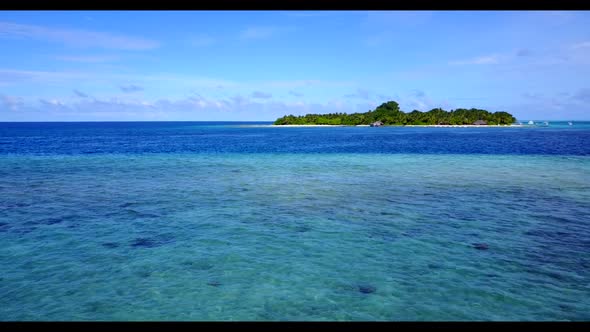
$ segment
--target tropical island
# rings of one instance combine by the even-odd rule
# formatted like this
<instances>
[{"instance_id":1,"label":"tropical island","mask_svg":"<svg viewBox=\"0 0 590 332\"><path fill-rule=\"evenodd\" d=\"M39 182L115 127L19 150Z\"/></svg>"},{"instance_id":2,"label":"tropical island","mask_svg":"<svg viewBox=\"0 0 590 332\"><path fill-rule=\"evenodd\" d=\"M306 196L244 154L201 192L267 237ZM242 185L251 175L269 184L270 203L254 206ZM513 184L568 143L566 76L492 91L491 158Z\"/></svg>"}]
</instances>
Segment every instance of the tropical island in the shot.
<instances>
[{"instance_id":1,"label":"tropical island","mask_svg":"<svg viewBox=\"0 0 590 332\"><path fill-rule=\"evenodd\" d=\"M380 105L376 109L363 113L354 113L350 114L344 113L314 114L309 114L302 116L287 115L277 119L273 125L348 125L352 126L363 125L379 126L380 125L395 125L399 126L414 125L512 125L517 119L509 113L505 112L496 112L492 113L486 110L473 108L469 109L462 109L462 108L446 111L441 108L436 108L426 112L415 110L409 113L401 111L397 102L393 101L389 101Z\"/></svg>"}]
</instances>

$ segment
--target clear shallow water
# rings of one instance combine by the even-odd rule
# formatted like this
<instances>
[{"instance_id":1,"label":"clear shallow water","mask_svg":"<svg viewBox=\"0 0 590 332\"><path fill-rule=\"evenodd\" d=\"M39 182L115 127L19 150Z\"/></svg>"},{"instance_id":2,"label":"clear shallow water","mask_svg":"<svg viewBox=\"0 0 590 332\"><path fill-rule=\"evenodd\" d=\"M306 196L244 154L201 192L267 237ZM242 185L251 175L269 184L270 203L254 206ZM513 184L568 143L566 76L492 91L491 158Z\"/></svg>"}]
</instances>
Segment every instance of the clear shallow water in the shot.
<instances>
[{"instance_id":1,"label":"clear shallow water","mask_svg":"<svg viewBox=\"0 0 590 332\"><path fill-rule=\"evenodd\" d=\"M222 124L169 123L103 124L0 124L0 168L0 320L586 320L590 319L590 164L588 139L590 128L372 128L251 128ZM419 153L418 147L430 141L430 153ZM488 250L476 250L473 243L487 243Z\"/></svg>"}]
</instances>

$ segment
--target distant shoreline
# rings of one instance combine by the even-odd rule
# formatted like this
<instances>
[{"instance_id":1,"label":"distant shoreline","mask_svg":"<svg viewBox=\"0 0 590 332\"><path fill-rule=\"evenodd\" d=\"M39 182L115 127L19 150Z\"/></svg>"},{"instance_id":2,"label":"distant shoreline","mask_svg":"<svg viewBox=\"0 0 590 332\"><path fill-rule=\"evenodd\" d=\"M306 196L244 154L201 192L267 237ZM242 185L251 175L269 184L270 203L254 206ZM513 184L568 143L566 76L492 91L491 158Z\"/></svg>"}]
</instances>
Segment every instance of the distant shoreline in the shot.
<instances>
[{"instance_id":1,"label":"distant shoreline","mask_svg":"<svg viewBox=\"0 0 590 332\"><path fill-rule=\"evenodd\" d=\"M499 127L503 128L510 127L526 127L523 125L383 125L380 127L432 127L453 128L457 127L468 128L486 128L493 127L497 128ZM371 125L309 125L276 125L272 124L266 126L273 127L368 127ZM259 126L265 126L264 124Z\"/></svg>"}]
</instances>

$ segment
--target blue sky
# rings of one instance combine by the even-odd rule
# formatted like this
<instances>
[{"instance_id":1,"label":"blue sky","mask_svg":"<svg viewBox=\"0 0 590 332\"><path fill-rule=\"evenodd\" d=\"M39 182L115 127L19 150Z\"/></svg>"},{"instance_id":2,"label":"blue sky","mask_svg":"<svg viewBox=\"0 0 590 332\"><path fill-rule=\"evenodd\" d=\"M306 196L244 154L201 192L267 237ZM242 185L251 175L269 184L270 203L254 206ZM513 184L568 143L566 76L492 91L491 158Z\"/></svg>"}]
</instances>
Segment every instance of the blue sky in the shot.
<instances>
[{"instance_id":1,"label":"blue sky","mask_svg":"<svg viewBox=\"0 0 590 332\"><path fill-rule=\"evenodd\" d=\"M285 114L341 112L364 112L390 100L398 101L403 111L473 107L510 112L520 119L575 120L590 119L590 12L550 11L193 11L1 11L0 19L0 121L121 121L134 120L271 121Z\"/></svg>"}]
</instances>

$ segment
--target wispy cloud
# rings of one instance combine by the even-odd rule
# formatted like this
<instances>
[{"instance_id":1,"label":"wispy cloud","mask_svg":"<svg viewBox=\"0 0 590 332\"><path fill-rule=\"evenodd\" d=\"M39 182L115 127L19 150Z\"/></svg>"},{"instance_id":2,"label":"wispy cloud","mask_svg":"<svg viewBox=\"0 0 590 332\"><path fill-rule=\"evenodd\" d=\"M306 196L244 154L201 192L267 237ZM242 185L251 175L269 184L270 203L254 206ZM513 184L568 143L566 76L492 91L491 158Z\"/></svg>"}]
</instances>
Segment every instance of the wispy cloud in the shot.
<instances>
[{"instance_id":1,"label":"wispy cloud","mask_svg":"<svg viewBox=\"0 0 590 332\"><path fill-rule=\"evenodd\" d=\"M395 99L400 103L401 109L409 111L415 109L423 111L427 111L433 108L440 107L447 108L450 106L448 102L439 100L434 100L423 90L419 89L415 89L406 93L402 96Z\"/></svg>"},{"instance_id":2,"label":"wispy cloud","mask_svg":"<svg viewBox=\"0 0 590 332\"><path fill-rule=\"evenodd\" d=\"M0 38L22 38L61 43L68 46L94 48L100 48L126 50L145 50L157 48L160 44L156 41L142 38L114 34L110 33L75 29L51 28L53 27L21 24L8 22L0 22Z\"/></svg>"},{"instance_id":3,"label":"wispy cloud","mask_svg":"<svg viewBox=\"0 0 590 332\"><path fill-rule=\"evenodd\" d=\"M587 103L590 102L590 88L582 88L584 89L580 89L573 97L573 99Z\"/></svg>"},{"instance_id":4,"label":"wispy cloud","mask_svg":"<svg viewBox=\"0 0 590 332\"><path fill-rule=\"evenodd\" d=\"M263 39L268 38L276 34L278 31L276 27L249 27L244 30L240 32L240 38L249 40L252 39Z\"/></svg>"},{"instance_id":5,"label":"wispy cloud","mask_svg":"<svg viewBox=\"0 0 590 332\"><path fill-rule=\"evenodd\" d=\"M302 97L303 95L304 94L294 91L290 90L292 91L289 91L289 94L294 96L297 97Z\"/></svg>"},{"instance_id":6,"label":"wispy cloud","mask_svg":"<svg viewBox=\"0 0 590 332\"><path fill-rule=\"evenodd\" d=\"M366 20L365 24L369 24L389 27L396 26L394 27L405 26L414 26L424 24L431 20L431 19L435 13L434 11L370 11L366 13Z\"/></svg>"},{"instance_id":7,"label":"wispy cloud","mask_svg":"<svg viewBox=\"0 0 590 332\"><path fill-rule=\"evenodd\" d=\"M49 84L70 84L74 86L82 86L90 81L94 83L109 84L114 83L126 86L127 82L133 82L143 87L158 84L174 85L180 88L185 87L189 89L209 88L228 91L232 89L254 89L264 91L280 89L290 90L314 87L319 88L351 87L357 84L353 81L337 81L312 79L304 80L275 80L253 81L238 81L219 78L202 77L169 73L142 74L120 73L105 71L44 71L9 69L0 69L0 85L16 85L28 83Z\"/></svg>"},{"instance_id":8,"label":"wispy cloud","mask_svg":"<svg viewBox=\"0 0 590 332\"><path fill-rule=\"evenodd\" d=\"M526 92L522 94L522 97L529 99L538 99L543 98L543 94L530 92Z\"/></svg>"},{"instance_id":9,"label":"wispy cloud","mask_svg":"<svg viewBox=\"0 0 590 332\"><path fill-rule=\"evenodd\" d=\"M63 61L75 62L90 63L99 63L106 62L115 61L119 59L119 57L110 55L106 55L102 56L56 56L56 59Z\"/></svg>"},{"instance_id":10,"label":"wispy cloud","mask_svg":"<svg viewBox=\"0 0 590 332\"><path fill-rule=\"evenodd\" d=\"M232 104L236 106L243 106L251 102L250 101L248 98L247 98L240 95L237 95L229 98Z\"/></svg>"},{"instance_id":11,"label":"wispy cloud","mask_svg":"<svg viewBox=\"0 0 590 332\"><path fill-rule=\"evenodd\" d=\"M253 26L246 28L239 33L239 38L243 40L254 40L267 39L291 31L295 30L295 28L291 26L285 26L281 27L277 26Z\"/></svg>"},{"instance_id":12,"label":"wispy cloud","mask_svg":"<svg viewBox=\"0 0 590 332\"><path fill-rule=\"evenodd\" d=\"M588 114L590 114L590 88L575 89L570 92L527 92L522 94L523 99L522 102L511 105L506 110L516 115L524 109L535 109L534 114L530 113L523 119L528 119L563 120L568 118L573 120L580 119L588 119Z\"/></svg>"},{"instance_id":13,"label":"wispy cloud","mask_svg":"<svg viewBox=\"0 0 590 332\"><path fill-rule=\"evenodd\" d=\"M478 65L493 64L497 64L499 61L499 56L497 55L489 55L485 56L482 56L464 60L454 61L448 62L452 65Z\"/></svg>"},{"instance_id":14,"label":"wispy cloud","mask_svg":"<svg viewBox=\"0 0 590 332\"><path fill-rule=\"evenodd\" d=\"M531 50L527 49L521 49L517 51L516 56L521 57L531 56L533 54Z\"/></svg>"},{"instance_id":15,"label":"wispy cloud","mask_svg":"<svg viewBox=\"0 0 590 332\"><path fill-rule=\"evenodd\" d=\"M411 95L418 98L422 98L426 96L425 92L421 90L417 89L412 91Z\"/></svg>"},{"instance_id":16,"label":"wispy cloud","mask_svg":"<svg viewBox=\"0 0 590 332\"><path fill-rule=\"evenodd\" d=\"M8 70L4 70L0 69L0 85L10 84L14 84L20 82L30 80L33 76L34 75L26 71Z\"/></svg>"},{"instance_id":17,"label":"wispy cloud","mask_svg":"<svg viewBox=\"0 0 590 332\"><path fill-rule=\"evenodd\" d=\"M577 17L579 13L572 11L564 11L560 10L558 11L537 11L529 12L535 15L545 23L549 23L552 25L562 25L570 22Z\"/></svg>"},{"instance_id":18,"label":"wispy cloud","mask_svg":"<svg viewBox=\"0 0 590 332\"><path fill-rule=\"evenodd\" d=\"M35 102L22 109L35 113L35 118L42 121L63 119L72 120L86 120L90 119L105 120L136 120L140 119L159 120L227 120L228 118L238 120L273 120L286 114L327 113L335 111L351 113L366 110L375 106L372 102L364 102L356 104L339 100L332 100L322 103L290 102L268 99L259 99L237 95L220 98L207 98L200 95L194 95L184 98L176 99L168 98L153 100L147 100L126 95L110 98L61 98L57 97L36 99ZM0 95L0 108L6 103L5 98L12 105L16 104L15 99L7 99ZM14 114L10 115L0 113L0 117L17 119Z\"/></svg>"},{"instance_id":19,"label":"wispy cloud","mask_svg":"<svg viewBox=\"0 0 590 332\"><path fill-rule=\"evenodd\" d=\"M11 111L16 111L24 105L23 99L19 97L4 95L0 94L0 105L7 109Z\"/></svg>"},{"instance_id":20,"label":"wispy cloud","mask_svg":"<svg viewBox=\"0 0 590 332\"><path fill-rule=\"evenodd\" d=\"M66 104L62 101L57 99L50 99L48 100L40 97L39 102L45 106L52 107L64 107L65 105Z\"/></svg>"},{"instance_id":21,"label":"wispy cloud","mask_svg":"<svg viewBox=\"0 0 590 332\"><path fill-rule=\"evenodd\" d=\"M217 88L221 86L228 88L236 87L240 85L238 82L230 80L206 77L198 77L192 76L164 73L160 74L136 75L109 75L110 78L125 79L129 81L154 82L160 84L164 82L186 86L190 86L194 88L200 87L211 88Z\"/></svg>"},{"instance_id":22,"label":"wispy cloud","mask_svg":"<svg viewBox=\"0 0 590 332\"><path fill-rule=\"evenodd\" d=\"M22 70L4 69L0 69L0 84L6 85L11 84L11 85L23 82L50 83L92 78L92 75L85 73L61 71L62 72L40 71Z\"/></svg>"},{"instance_id":23,"label":"wispy cloud","mask_svg":"<svg viewBox=\"0 0 590 332\"><path fill-rule=\"evenodd\" d=\"M573 45L572 46L573 49L579 49L586 48L590 48L590 41L585 41L583 42L577 43Z\"/></svg>"},{"instance_id":24,"label":"wispy cloud","mask_svg":"<svg viewBox=\"0 0 590 332\"><path fill-rule=\"evenodd\" d=\"M348 98L356 98L365 99L365 100L369 99L369 91L367 90L358 88L356 92L354 93L348 94L343 97Z\"/></svg>"},{"instance_id":25,"label":"wispy cloud","mask_svg":"<svg viewBox=\"0 0 590 332\"><path fill-rule=\"evenodd\" d=\"M75 89L74 88L73 92L77 97L84 98L88 98L89 96L87 94Z\"/></svg>"},{"instance_id":26,"label":"wispy cloud","mask_svg":"<svg viewBox=\"0 0 590 332\"><path fill-rule=\"evenodd\" d=\"M251 94L252 99L253 98L263 99L267 99L272 98L272 94L259 91L256 91Z\"/></svg>"},{"instance_id":27,"label":"wispy cloud","mask_svg":"<svg viewBox=\"0 0 590 332\"><path fill-rule=\"evenodd\" d=\"M130 93L142 91L144 90L144 88L136 85L123 85L125 86L120 86L120 88L122 91L126 93Z\"/></svg>"}]
</instances>

